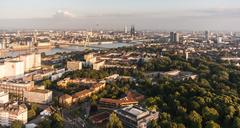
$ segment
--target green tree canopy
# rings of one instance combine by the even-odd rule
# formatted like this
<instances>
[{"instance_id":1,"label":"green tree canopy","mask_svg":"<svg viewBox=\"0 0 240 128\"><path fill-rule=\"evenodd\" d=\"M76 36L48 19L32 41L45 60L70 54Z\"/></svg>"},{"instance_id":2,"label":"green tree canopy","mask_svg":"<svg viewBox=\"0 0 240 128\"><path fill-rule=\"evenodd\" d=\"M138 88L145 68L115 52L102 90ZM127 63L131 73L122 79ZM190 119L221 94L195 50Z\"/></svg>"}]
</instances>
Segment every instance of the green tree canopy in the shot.
<instances>
[{"instance_id":1,"label":"green tree canopy","mask_svg":"<svg viewBox=\"0 0 240 128\"><path fill-rule=\"evenodd\" d=\"M20 121L16 120L15 122L14 120L10 126L10 128L23 128L24 126L22 121Z\"/></svg>"},{"instance_id":2,"label":"green tree canopy","mask_svg":"<svg viewBox=\"0 0 240 128\"><path fill-rule=\"evenodd\" d=\"M109 123L107 124L107 128L123 128L122 122L120 120L115 113L112 113L109 118Z\"/></svg>"},{"instance_id":3,"label":"green tree canopy","mask_svg":"<svg viewBox=\"0 0 240 128\"><path fill-rule=\"evenodd\" d=\"M206 128L221 128L219 124L213 121L208 121L206 124Z\"/></svg>"}]
</instances>

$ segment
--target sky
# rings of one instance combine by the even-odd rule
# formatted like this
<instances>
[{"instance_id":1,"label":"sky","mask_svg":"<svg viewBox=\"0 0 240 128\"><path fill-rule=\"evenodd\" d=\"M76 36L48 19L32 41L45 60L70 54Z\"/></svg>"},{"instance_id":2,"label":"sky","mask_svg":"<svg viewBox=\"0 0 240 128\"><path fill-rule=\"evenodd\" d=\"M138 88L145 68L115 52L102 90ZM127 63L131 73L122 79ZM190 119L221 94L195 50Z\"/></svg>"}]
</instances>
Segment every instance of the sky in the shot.
<instances>
[{"instance_id":1,"label":"sky","mask_svg":"<svg viewBox=\"0 0 240 128\"><path fill-rule=\"evenodd\" d=\"M0 29L25 29L79 29L84 28L107 29L122 29L126 26L135 25L137 29L162 30L223 30L236 31L240 30L240 7L240 0L0 0Z\"/></svg>"}]
</instances>

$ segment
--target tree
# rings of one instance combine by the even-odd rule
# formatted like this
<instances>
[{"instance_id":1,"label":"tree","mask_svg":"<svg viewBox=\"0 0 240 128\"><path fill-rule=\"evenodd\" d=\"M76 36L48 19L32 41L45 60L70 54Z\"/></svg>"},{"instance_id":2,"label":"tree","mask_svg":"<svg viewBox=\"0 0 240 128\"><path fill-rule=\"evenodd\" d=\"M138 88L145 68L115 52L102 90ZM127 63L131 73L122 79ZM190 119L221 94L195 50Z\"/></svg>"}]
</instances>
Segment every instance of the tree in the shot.
<instances>
[{"instance_id":1,"label":"tree","mask_svg":"<svg viewBox=\"0 0 240 128\"><path fill-rule=\"evenodd\" d=\"M233 126L231 127L236 128L240 128L240 118L239 117L235 117L233 121Z\"/></svg>"},{"instance_id":2,"label":"tree","mask_svg":"<svg viewBox=\"0 0 240 128\"><path fill-rule=\"evenodd\" d=\"M37 128L51 128L51 121L50 123L49 119L45 119L41 122L40 122Z\"/></svg>"},{"instance_id":3,"label":"tree","mask_svg":"<svg viewBox=\"0 0 240 128\"><path fill-rule=\"evenodd\" d=\"M32 119L36 116L36 112L32 109L31 108L28 112L28 119Z\"/></svg>"},{"instance_id":4,"label":"tree","mask_svg":"<svg viewBox=\"0 0 240 128\"><path fill-rule=\"evenodd\" d=\"M49 88L51 86L52 82L49 80L45 80L41 83L47 88Z\"/></svg>"},{"instance_id":5,"label":"tree","mask_svg":"<svg viewBox=\"0 0 240 128\"><path fill-rule=\"evenodd\" d=\"M64 120L62 116L58 113L54 113L51 117L52 122L51 126L55 128L63 128L63 122Z\"/></svg>"},{"instance_id":6,"label":"tree","mask_svg":"<svg viewBox=\"0 0 240 128\"><path fill-rule=\"evenodd\" d=\"M23 128L24 126L22 121L20 121L16 120L15 122L14 120L10 126L10 128Z\"/></svg>"},{"instance_id":7,"label":"tree","mask_svg":"<svg viewBox=\"0 0 240 128\"><path fill-rule=\"evenodd\" d=\"M202 122L202 118L200 114L199 114L195 111L191 111L191 112L188 116L188 118L190 122L189 123L190 127L199 128L203 127L202 126L201 124Z\"/></svg>"},{"instance_id":8,"label":"tree","mask_svg":"<svg viewBox=\"0 0 240 128\"><path fill-rule=\"evenodd\" d=\"M206 124L206 128L220 128L220 125L219 124L214 122L215 121L210 120L212 121L208 121Z\"/></svg>"},{"instance_id":9,"label":"tree","mask_svg":"<svg viewBox=\"0 0 240 128\"><path fill-rule=\"evenodd\" d=\"M158 125L156 120L152 120L149 124L149 127L147 128L160 128L160 126Z\"/></svg>"},{"instance_id":10,"label":"tree","mask_svg":"<svg viewBox=\"0 0 240 128\"><path fill-rule=\"evenodd\" d=\"M219 114L217 110L213 108L205 107L204 107L202 111L202 115L205 120L210 120L217 121Z\"/></svg>"},{"instance_id":11,"label":"tree","mask_svg":"<svg viewBox=\"0 0 240 128\"><path fill-rule=\"evenodd\" d=\"M107 128L123 128L122 122L120 120L115 113L112 113L109 118L109 123L107 124Z\"/></svg>"}]
</instances>

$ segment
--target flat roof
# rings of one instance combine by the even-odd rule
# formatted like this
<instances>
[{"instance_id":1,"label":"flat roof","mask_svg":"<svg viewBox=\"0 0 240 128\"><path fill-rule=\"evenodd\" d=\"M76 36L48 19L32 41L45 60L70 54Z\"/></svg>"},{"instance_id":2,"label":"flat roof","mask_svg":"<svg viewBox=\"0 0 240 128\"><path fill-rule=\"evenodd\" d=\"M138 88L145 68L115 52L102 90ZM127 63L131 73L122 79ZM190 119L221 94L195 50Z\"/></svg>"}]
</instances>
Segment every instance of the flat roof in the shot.
<instances>
[{"instance_id":1,"label":"flat roof","mask_svg":"<svg viewBox=\"0 0 240 128\"><path fill-rule=\"evenodd\" d=\"M123 110L135 116L141 115L141 114L145 112L146 111L144 111L141 109L140 109L133 107L125 107L127 108L123 108Z\"/></svg>"}]
</instances>

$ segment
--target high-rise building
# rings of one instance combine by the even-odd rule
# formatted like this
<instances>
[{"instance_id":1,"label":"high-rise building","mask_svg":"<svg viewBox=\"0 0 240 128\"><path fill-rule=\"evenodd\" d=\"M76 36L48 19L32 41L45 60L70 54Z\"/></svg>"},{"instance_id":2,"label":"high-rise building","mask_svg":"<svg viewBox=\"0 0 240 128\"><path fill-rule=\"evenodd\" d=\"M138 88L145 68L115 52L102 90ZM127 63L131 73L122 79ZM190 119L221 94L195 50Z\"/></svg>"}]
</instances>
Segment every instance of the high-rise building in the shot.
<instances>
[{"instance_id":1,"label":"high-rise building","mask_svg":"<svg viewBox=\"0 0 240 128\"><path fill-rule=\"evenodd\" d=\"M175 40L174 40L177 44L180 40L179 39L179 33L175 33L174 36L174 37Z\"/></svg>"},{"instance_id":2,"label":"high-rise building","mask_svg":"<svg viewBox=\"0 0 240 128\"><path fill-rule=\"evenodd\" d=\"M22 61L16 61L12 60L14 61L7 61L4 63L5 67L5 77L10 78L17 79L15 78L20 78L24 76L24 62Z\"/></svg>"},{"instance_id":3,"label":"high-rise building","mask_svg":"<svg viewBox=\"0 0 240 128\"><path fill-rule=\"evenodd\" d=\"M29 70L41 67L41 54L37 54L33 53L31 54L27 54L19 56L19 60L24 62L24 71L29 71Z\"/></svg>"},{"instance_id":4,"label":"high-rise building","mask_svg":"<svg viewBox=\"0 0 240 128\"><path fill-rule=\"evenodd\" d=\"M180 41L179 38L179 33L174 32L170 32L170 42L173 43L178 43Z\"/></svg>"},{"instance_id":5,"label":"high-rise building","mask_svg":"<svg viewBox=\"0 0 240 128\"><path fill-rule=\"evenodd\" d=\"M124 28L124 33L127 34L128 33L128 29L126 25Z\"/></svg>"},{"instance_id":6,"label":"high-rise building","mask_svg":"<svg viewBox=\"0 0 240 128\"><path fill-rule=\"evenodd\" d=\"M209 41L209 31L205 31L205 40L208 41Z\"/></svg>"},{"instance_id":7,"label":"high-rise building","mask_svg":"<svg viewBox=\"0 0 240 128\"><path fill-rule=\"evenodd\" d=\"M171 43L174 42L174 32L170 32L170 41Z\"/></svg>"}]
</instances>

